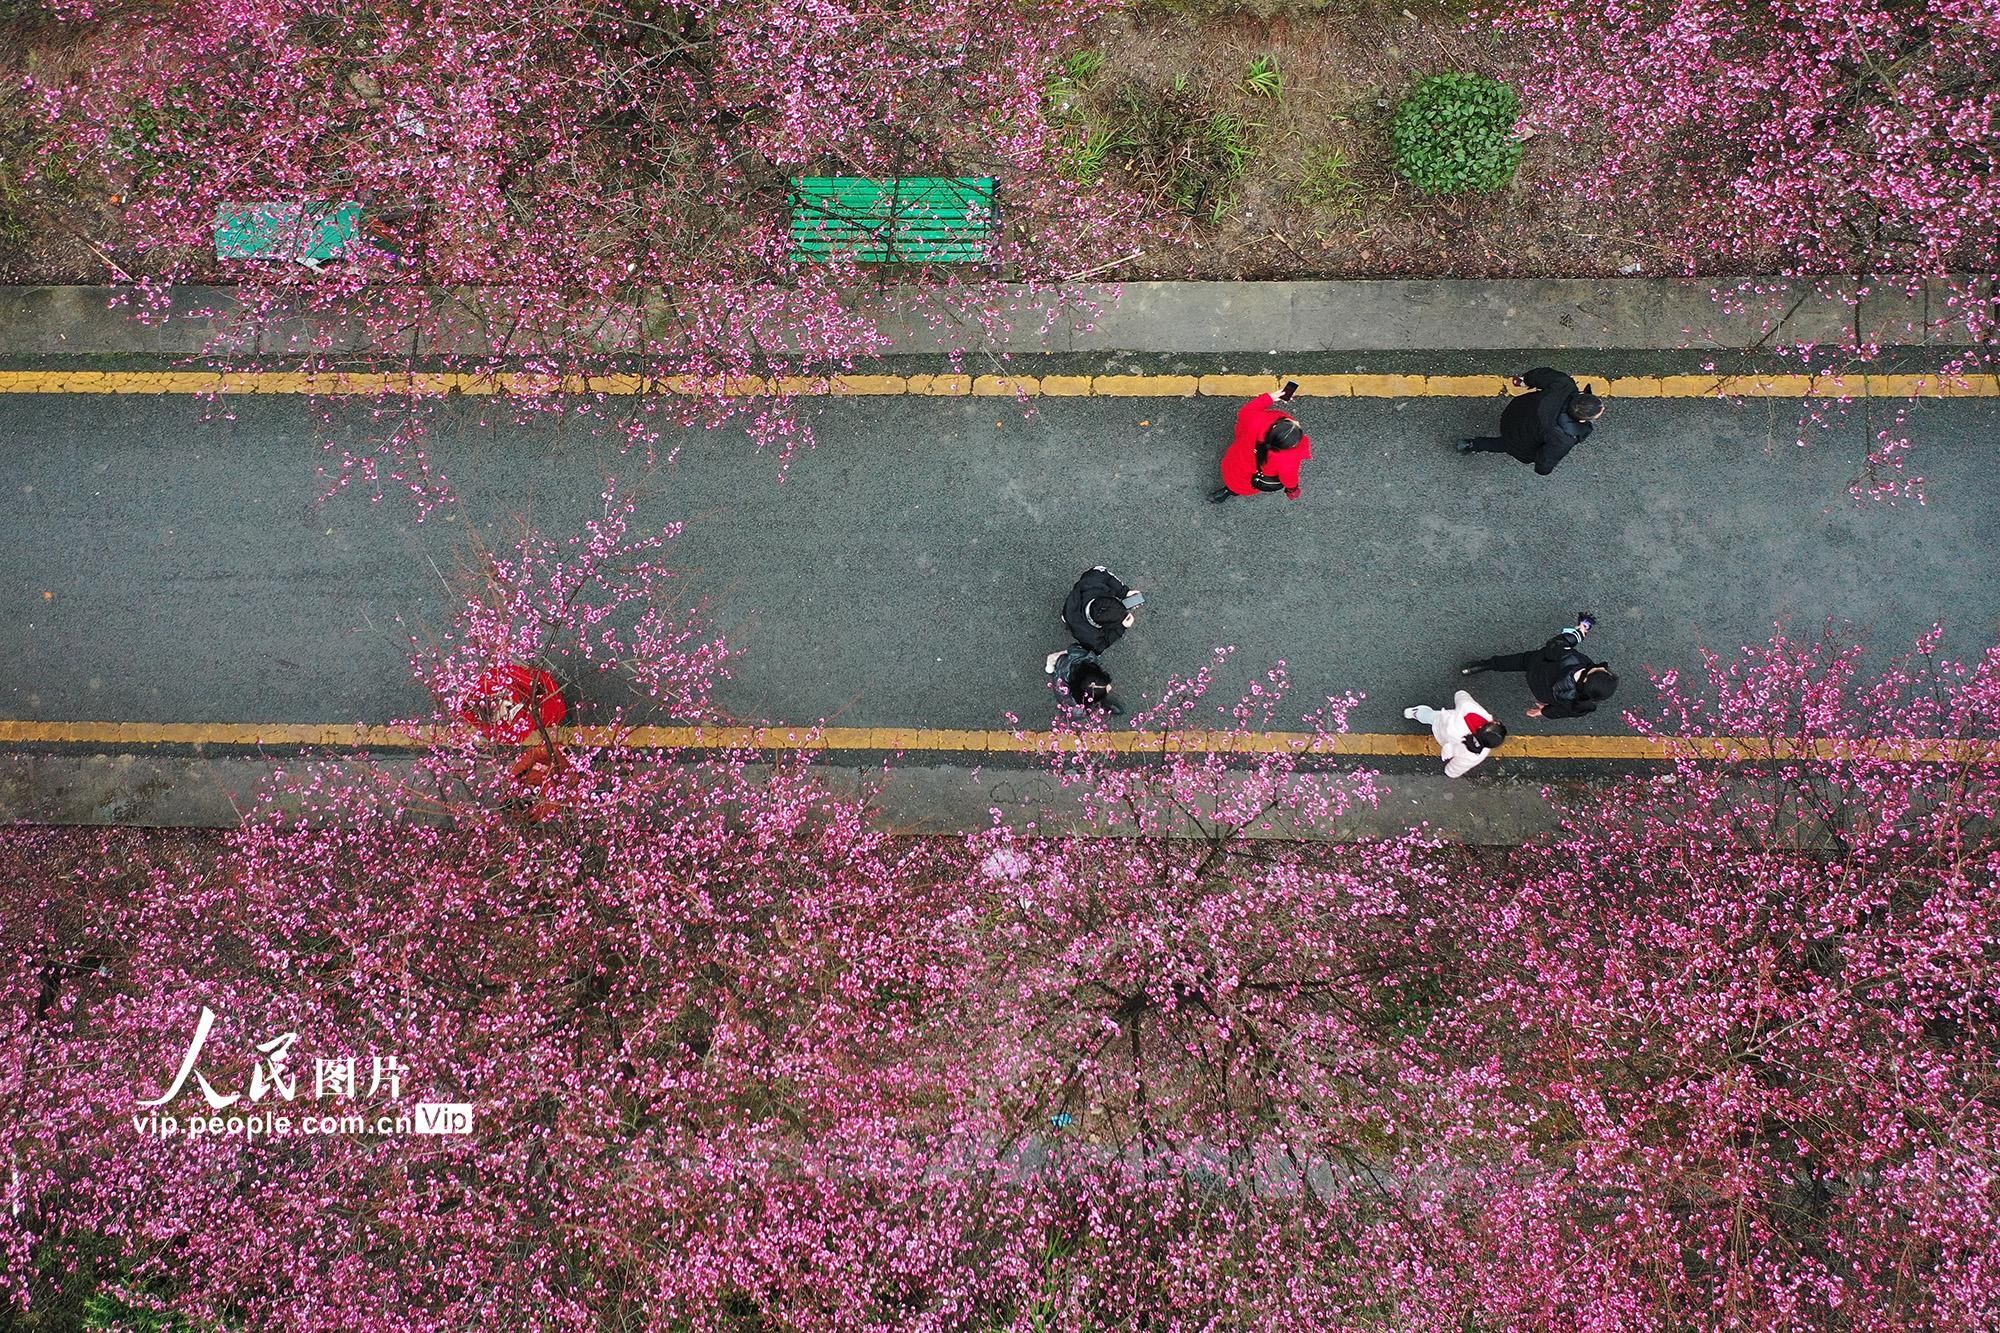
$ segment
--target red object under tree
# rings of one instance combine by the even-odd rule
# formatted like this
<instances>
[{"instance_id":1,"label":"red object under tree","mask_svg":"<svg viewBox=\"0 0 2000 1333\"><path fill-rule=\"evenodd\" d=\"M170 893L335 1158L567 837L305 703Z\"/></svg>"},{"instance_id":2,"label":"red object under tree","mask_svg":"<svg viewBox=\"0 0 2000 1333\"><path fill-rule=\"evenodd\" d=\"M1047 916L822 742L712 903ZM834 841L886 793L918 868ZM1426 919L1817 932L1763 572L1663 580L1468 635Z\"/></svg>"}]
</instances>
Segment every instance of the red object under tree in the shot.
<instances>
[{"instance_id":1,"label":"red object under tree","mask_svg":"<svg viewBox=\"0 0 2000 1333\"><path fill-rule=\"evenodd\" d=\"M480 676L471 698L458 714L460 718L478 728L491 739L511 743L524 742L541 728L558 726L568 713L559 682L549 671L514 663L490 669Z\"/></svg>"}]
</instances>

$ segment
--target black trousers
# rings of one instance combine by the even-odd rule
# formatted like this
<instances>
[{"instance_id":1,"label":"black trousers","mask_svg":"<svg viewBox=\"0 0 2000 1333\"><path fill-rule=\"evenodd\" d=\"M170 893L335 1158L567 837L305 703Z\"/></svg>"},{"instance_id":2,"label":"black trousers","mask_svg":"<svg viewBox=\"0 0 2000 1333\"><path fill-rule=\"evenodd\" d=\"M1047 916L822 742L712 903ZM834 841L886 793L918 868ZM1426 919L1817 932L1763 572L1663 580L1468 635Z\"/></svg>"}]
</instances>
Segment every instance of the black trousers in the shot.
<instances>
[{"instance_id":1,"label":"black trousers","mask_svg":"<svg viewBox=\"0 0 2000 1333\"><path fill-rule=\"evenodd\" d=\"M1535 654L1535 650L1513 654L1492 656L1471 664L1487 671L1512 672L1526 673Z\"/></svg>"},{"instance_id":2,"label":"black trousers","mask_svg":"<svg viewBox=\"0 0 2000 1333\"><path fill-rule=\"evenodd\" d=\"M1500 437L1482 437L1470 439L1468 452L1490 452L1504 454L1522 463L1532 466L1536 464L1538 455L1532 452L1524 457L1517 447Z\"/></svg>"}]
</instances>

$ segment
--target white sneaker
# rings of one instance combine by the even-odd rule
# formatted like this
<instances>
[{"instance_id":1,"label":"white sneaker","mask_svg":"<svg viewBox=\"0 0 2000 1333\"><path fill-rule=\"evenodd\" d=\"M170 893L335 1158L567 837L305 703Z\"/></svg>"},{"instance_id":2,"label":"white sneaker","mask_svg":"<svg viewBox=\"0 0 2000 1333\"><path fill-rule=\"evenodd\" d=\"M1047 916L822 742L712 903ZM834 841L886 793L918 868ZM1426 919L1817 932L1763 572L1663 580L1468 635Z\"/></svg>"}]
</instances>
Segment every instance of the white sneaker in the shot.
<instances>
[{"instance_id":1,"label":"white sneaker","mask_svg":"<svg viewBox=\"0 0 2000 1333\"><path fill-rule=\"evenodd\" d=\"M1418 713L1418 709L1414 707L1404 709L1403 716L1409 720L1416 720Z\"/></svg>"}]
</instances>

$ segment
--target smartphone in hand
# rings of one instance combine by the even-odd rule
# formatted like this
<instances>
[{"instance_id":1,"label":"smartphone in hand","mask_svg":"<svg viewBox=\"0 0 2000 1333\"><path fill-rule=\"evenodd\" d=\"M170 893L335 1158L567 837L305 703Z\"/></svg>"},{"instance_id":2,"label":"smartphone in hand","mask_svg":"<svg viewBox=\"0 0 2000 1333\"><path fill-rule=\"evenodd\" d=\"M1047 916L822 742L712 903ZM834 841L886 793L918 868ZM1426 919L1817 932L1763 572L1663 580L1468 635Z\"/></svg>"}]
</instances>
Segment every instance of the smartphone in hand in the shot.
<instances>
[{"instance_id":1,"label":"smartphone in hand","mask_svg":"<svg viewBox=\"0 0 2000 1333\"><path fill-rule=\"evenodd\" d=\"M1281 401L1290 401L1300 387L1298 381L1287 381L1277 397Z\"/></svg>"}]
</instances>

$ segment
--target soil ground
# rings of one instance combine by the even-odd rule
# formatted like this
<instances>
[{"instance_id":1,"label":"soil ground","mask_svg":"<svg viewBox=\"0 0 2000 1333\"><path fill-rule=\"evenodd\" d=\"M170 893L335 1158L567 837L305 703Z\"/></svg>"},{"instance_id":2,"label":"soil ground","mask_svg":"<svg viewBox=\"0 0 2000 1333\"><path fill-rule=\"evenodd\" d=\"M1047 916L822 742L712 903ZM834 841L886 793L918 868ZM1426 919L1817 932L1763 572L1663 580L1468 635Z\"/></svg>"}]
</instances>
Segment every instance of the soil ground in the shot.
<instances>
[{"instance_id":1,"label":"soil ground","mask_svg":"<svg viewBox=\"0 0 2000 1333\"><path fill-rule=\"evenodd\" d=\"M1162 4L1142 6L1105 25L1103 67L1080 98L1085 122L1115 125L1133 87L1174 90L1241 121L1250 153L1242 177L1220 202L1190 212L1161 197L1156 212L1168 239L1119 272L1124 278L1199 279L1546 276L1581 277L1685 271L1671 255L1642 237L1652 218L1584 202L1563 188L1566 162L1589 158L1588 147L1544 136L1530 138L1514 186L1495 196L1428 200L1396 177L1388 133L1396 101L1418 80L1431 74L1471 70L1509 81L1515 66L1505 39L1469 28L1463 11L1428 0L1343 0L1267 16L1216 5L1201 13ZM1282 81L1281 97L1257 95L1244 82L1259 56L1271 57ZM1653 200L1657 215L1670 213L1670 201ZM1127 174L1125 183L1147 189L1147 180Z\"/></svg>"},{"instance_id":2,"label":"soil ground","mask_svg":"<svg viewBox=\"0 0 2000 1333\"><path fill-rule=\"evenodd\" d=\"M66 75L73 57L62 26L34 7L0 0L0 284L107 283L118 280L122 270L103 250L99 242L121 235L107 183L48 172L37 151L47 134L35 111L27 78L54 80Z\"/></svg>"}]
</instances>

